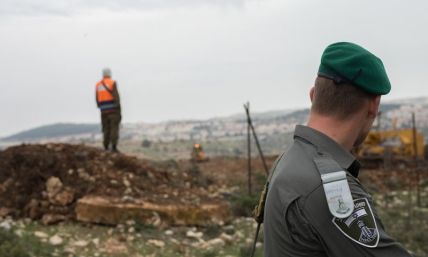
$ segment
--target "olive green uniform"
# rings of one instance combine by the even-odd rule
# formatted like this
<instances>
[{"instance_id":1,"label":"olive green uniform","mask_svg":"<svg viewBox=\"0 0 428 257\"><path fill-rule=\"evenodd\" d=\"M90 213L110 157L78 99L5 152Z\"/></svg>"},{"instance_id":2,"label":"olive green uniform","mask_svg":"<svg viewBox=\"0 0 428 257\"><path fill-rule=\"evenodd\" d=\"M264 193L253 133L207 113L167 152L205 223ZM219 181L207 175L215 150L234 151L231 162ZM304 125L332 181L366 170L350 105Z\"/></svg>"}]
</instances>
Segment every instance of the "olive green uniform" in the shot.
<instances>
[{"instance_id":1,"label":"olive green uniform","mask_svg":"<svg viewBox=\"0 0 428 257\"><path fill-rule=\"evenodd\" d=\"M121 109L120 98L119 94L116 81L113 86L112 93L114 103L116 107L113 109L105 111L101 111L101 118L103 137L103 144L106 150L108 149L110 144L113 146L113 150L116 150L116 146L118 145L119 136L119 132L121 119ZM97 104L99 108L99 104L97 100L99 98L96 96Z\"/></svg>"},{"instance_id":2,"label":"olive green uniform","mask_svg":"<svg viewBox=\"0 0 428 257\"><path fill-rule=\"evenodd\" d=\"M359 182L358 175L360 166L357 160L347 151L329 137L311 128L304 126L297 126L294 135L294 143L287 153L283 155L277 163L271 181L266 203L264 218L264 233L265 257L309 256L314 257L328 256L335 257L376 256L389 257L410 256L408 252L404 249L386 233L373 205L372 198ZM340 169L346 172L346 177L355 205L355 209L349 218L339 219L334 217L329 210L320 174L325 173L324 169L334 171ZM321 157L326 158L329 164L322 166L316 166L316 160Z\"/></svg>"},{"instance_id":3,"label":"olive green uniform","mask_svg":"<svg viewBox=\"0 0 428 257\"><path fill-rule=\"evenodd\" d=\"M103 145L107 150L110 143L114 148L118 145L119 135L119 130L121 118L121 116L120 112L116 111L112 111L110 112L102 112L101 115L102 126L103 136Z\"/></svg>"}]
</instances>

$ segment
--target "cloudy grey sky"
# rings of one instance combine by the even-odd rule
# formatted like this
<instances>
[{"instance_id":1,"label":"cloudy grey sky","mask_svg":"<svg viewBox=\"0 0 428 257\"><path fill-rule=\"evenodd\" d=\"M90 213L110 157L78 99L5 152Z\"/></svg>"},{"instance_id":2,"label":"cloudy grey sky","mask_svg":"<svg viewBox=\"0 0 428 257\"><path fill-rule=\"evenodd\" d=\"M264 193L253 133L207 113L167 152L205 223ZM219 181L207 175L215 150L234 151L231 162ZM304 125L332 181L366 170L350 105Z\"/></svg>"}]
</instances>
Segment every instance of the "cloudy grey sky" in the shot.
<instances>
[{"instance_id":1,"label":"cloudy grey sky","mask_svg":"<svg viewBox=\"0 0 428 257\"><path fill-rule=\"evenodd\" d=\"M122 97L124 122L154 122L171 119L206 118L243 112L242 103L250 100L254 111L308 107L308 91L314 80L322 51L328 44L338 41L350 41L359 43L379 56L384 62L393 86L392 93L384 99L394 99L428 95L428 88L424 79L428 71L427 1L376 0L154 0L1 0L0 5L0 91L0 137L34 126L57 122L99 122L99 113L94 104L94 88L104 66L111 67Z\"/></svg>"}]
</instances>

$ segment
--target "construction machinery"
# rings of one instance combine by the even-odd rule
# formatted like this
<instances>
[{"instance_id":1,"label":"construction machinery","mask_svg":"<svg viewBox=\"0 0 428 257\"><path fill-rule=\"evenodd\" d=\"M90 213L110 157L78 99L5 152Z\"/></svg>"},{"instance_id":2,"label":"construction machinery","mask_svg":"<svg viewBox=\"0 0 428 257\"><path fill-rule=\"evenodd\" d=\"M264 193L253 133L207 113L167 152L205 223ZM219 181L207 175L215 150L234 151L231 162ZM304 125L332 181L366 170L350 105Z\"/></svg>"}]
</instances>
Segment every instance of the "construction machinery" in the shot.
<instances>
[{"instance_id":1,"label":"construction machinery","mask_svg":"<svg viewBox=\"0 0 428 257\"><path fill-rule=\"evenodd\" d=\"M410 157L415 157L415 148L416 150L416 154L419 158L423 158L425 149L424 138L423 134L417 131L416 132L416 136L413 135L413 129L401 129L397 130L377 131L371 131L364 142L359 150L359 156L380 155L385 155L389 147L393 156ZM414 138L414 137L416 137L416 143Z\"/></svg>"},{"instance_id":2,"label":"construction machinery","mask_svg":"<svg viewBox=\"0 0 428 257\"><path fill-rule=\"evenodd\" d=\"M197 144L194 144L191 155L191 160L195 162L203 162L208 160L208 158L206 156L205 152L200 144L196 143Z\"/></svg>"},{"instance_id":3,"label":"construction machinery","mask_svg":"<svg viewBox=\"0 0 428 257\"><path fill-rule=\"evenodd\" d=\"M426 148L424 139L424 135L415 129L396 129L380 131L371 131L361 146L357 150L357 154L364 163L372 164L370 166L387 162L393 163L394 162L407 163L415 158L420 159L425 159L425 152Z\"/></svg>"}]
</instances>

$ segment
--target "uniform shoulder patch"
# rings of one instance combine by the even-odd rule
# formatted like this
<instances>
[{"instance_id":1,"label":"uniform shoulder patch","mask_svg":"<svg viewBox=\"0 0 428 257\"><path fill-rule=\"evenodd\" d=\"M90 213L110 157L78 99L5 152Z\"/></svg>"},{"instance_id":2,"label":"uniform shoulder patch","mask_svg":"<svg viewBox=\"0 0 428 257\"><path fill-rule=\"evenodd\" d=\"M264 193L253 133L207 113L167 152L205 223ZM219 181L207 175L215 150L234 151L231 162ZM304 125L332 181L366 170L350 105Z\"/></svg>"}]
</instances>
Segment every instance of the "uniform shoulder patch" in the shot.
<instances>
[{"instance_id":1,"label":"uniform shoulder patch","mask_svg":"<svg viewBox=\"0 0 428 257\"><path fill-rule=\"evenodd\" d=\"M332 221L337 228L347 237L353 241L357 243L366 247L373 248L377 247L379 240L379 233L375 218L372 211L369 203L366 198L354 199L354 210L350 216L342 219L334 217Z\"/></svg>"}]
</instances>

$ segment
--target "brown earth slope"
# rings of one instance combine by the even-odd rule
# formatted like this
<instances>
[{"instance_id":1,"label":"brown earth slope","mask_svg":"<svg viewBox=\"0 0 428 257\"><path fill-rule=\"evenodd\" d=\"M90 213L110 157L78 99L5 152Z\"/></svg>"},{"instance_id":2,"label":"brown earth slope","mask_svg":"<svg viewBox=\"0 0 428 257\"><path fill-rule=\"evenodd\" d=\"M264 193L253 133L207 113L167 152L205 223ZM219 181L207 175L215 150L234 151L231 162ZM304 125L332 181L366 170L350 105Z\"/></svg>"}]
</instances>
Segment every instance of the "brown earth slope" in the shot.
<instances>
[{"instance_id":1,"label":"brown earth slope","mask_svg":"<svg viewBox=\"0 0 428 257\"><path fill-rule=\"evenodd\" d=\"M8 148L0 153L0 212L19 217L29 217L33 219L45 218L48 213L51 219L55 219L52 215L74 219L76 202L86 195L95 196L110 197L114 199L118 199L125 203L140 202L147 202L159 204L170 204L191 206L196 207L202 202L222 201L216 195L206 189L208 180L203 180L197 170L190 165L180 169L175 162L154 163L121 154L115 154L103 151L97 148L80 145L54 144L45 145L24 145Z\"/></svg>"}]
</instances>

